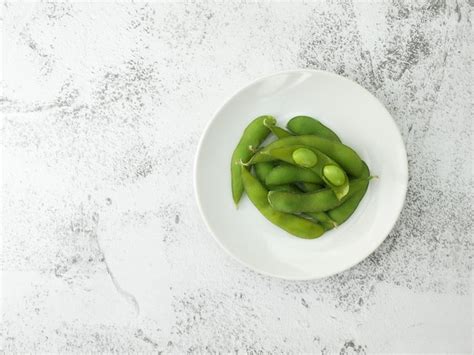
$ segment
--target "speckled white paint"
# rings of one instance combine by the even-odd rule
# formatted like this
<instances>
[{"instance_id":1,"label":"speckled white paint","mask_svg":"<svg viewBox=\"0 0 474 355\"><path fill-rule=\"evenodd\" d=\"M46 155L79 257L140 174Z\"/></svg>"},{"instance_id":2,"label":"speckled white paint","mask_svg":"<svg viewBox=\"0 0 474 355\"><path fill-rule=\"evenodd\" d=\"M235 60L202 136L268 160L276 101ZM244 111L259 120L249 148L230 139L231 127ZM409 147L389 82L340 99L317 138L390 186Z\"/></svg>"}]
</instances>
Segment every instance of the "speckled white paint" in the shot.
<instances>
[{"instance_id":1,"label":"speckled white paint","mask_svg":"<svg viewBox=\"0 0 474 355\"><path fill-rule=\"evenodd\" d=\"M51 4L16 4L8 2L3 5L3 77L0 110L4 117L1 128L2 166L2 321L0 344L5 352L62 352L96 351L103 352L216 352L243 351L256 353L471 352L472 340L471 267L472 247L472 109L472 0L418 2L346 2L231 4ZM383 245L365 261L345 273L315 282L290 282L264 277L240 266L219 249L204 226L195 204L192 185L192 165L198 139L212 114L226 97L252 79L272 72L300 66L334 71L359 82L377 96L394 116L406 141L410 167L410 183L406 205L398 223Z\"/></svg>"}]
</instances>

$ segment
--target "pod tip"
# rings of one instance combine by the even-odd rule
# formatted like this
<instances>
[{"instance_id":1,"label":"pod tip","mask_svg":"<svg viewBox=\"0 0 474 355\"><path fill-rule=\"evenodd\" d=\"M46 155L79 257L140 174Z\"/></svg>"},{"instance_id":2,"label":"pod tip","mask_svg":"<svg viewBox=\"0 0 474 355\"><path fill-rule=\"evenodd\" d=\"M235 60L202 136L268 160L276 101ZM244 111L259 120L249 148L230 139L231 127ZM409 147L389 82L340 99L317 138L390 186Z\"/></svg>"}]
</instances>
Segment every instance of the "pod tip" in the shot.
<instances>
[{"instance_id":1,"label":"pod tip","mask_svg":"<svg viewBox=\"0 0 474 355\"><path fill-rule=\"evenodd\" d=\"M268 128L270 128L276 125L276 121L274 117L272 116L267 116L263 121L263 125Z\"/></svg>"}]
</instances>

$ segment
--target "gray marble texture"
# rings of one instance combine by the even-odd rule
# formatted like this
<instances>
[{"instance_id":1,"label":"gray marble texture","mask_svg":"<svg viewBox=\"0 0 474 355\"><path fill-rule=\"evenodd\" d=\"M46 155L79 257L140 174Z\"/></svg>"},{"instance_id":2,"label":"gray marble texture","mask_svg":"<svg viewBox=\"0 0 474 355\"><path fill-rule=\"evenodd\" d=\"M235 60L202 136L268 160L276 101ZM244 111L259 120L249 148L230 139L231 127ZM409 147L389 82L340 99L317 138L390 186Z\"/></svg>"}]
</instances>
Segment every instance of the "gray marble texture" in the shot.
<instances>
[{"instance_id":1,"label":"gray marble texture","mask_svg":"<svg viewBox=\"0 0 474 355\"><path fill-rule=\"evenodd\" d=\"M3 3L2 8L2 91L0 95L2 164L1 221L2 272L0 348L7 352L123 352L206 353L215 352L284 353L471 352L472 348L472 130L473 106L472 36L473 1L372 1L296 3L120 3L57 3L29 4ZM406 204L397 224L382 246L361 264L334 277L312 282L292 282L261 276L232 260L216 244L201 219L194 199L192 167L198 140L215 109L237 89L259 76L292 68L316 68L332 71L357 81L382 101L396 120L407 147L410 175Z\"/></svg>"}]
</instances>

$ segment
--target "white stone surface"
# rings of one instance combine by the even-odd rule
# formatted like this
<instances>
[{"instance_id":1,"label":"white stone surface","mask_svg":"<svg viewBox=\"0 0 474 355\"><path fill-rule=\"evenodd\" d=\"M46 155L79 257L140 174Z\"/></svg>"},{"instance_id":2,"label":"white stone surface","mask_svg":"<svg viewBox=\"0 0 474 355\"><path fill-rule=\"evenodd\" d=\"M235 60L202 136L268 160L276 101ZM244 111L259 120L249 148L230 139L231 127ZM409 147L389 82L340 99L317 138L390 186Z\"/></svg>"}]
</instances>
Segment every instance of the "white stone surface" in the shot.
<instances>
[{"instance_id":1,"label":"white stone surface","mask_svg":"<svg viewBox=\"0 0 474 355\"><path fill-rule=\"evenodd\" d=\"M2 321L0 345L5 352L223 352L279 353L472 352L472 343L472 105L472 1L447 1L423 2L355 2L203 4L83 3L3 4L3 76L0 110L3 116L0 139L2 150ZM249 81L271 72L299 67L330 70L356 80L379 98L387 107L400 127L409 155L410 181L406 205L396 226L382 246L361 264L337 276L313 282L290 282L261 276L237 264L218 248L200 218L193 195L192 165L199 137L212 114L225 98Z\"/></svg>"}]
</instances>

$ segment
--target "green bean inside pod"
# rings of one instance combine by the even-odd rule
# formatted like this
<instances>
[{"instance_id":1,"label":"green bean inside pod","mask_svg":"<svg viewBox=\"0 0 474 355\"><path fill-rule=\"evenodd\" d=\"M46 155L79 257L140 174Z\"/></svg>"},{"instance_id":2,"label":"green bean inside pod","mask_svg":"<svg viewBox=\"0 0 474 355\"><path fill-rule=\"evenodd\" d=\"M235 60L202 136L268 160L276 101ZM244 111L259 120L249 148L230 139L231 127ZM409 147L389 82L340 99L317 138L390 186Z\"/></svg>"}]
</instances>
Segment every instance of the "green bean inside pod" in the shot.
<instances>
[{"instance_id":1,"label":"green bean inside pod","mask_svg":"<svg viewBox=\"0 0 474 355\"><path fill-rule=\"evenodd\" d=\"M315 166L318 160L318 158L316 154L310 149L302 147L303 148L298 148L293 151L292 156L293 161L299 166L307 168L311 168Z\"/></svg>"}]
</instances>

